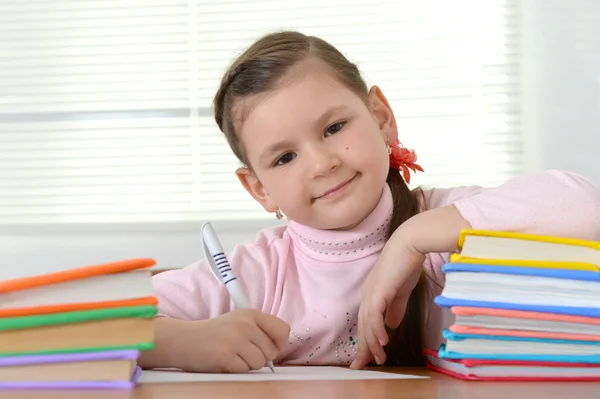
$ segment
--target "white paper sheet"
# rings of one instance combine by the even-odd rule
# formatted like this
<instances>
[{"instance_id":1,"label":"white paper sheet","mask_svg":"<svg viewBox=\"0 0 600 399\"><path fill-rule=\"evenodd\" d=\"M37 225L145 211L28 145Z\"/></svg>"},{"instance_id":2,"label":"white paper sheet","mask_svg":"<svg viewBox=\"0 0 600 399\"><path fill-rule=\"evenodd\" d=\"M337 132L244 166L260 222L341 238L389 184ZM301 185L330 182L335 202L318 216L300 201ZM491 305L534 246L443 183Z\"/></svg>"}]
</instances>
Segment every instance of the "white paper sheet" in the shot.
<instances>
[{"instance_id":1,"label":"white paper sheet","mask_svg":"<svg viewBox=\"0 0 600 399\"><path fill-rule=\"evenodd\" d=\"M420 376L363 370L352 370L340 367L308 366L304 367L275 367L275 373L272 373L270 369L266 368L248 373L232 374L187 373L176 370L144 370L138 382L143 383L204 382L227 381L287 381L310 380L355 380L388 379L411 379L430 378Z\"/></svg>"}]
</instances>

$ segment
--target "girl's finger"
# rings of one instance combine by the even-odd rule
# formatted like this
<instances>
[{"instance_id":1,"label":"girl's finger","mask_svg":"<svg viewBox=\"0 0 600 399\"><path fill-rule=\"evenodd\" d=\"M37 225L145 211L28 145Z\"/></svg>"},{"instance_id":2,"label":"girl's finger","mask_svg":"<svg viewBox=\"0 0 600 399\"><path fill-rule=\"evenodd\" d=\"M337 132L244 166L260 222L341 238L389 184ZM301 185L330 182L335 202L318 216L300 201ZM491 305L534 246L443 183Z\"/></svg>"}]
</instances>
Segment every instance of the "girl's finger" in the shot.
<instances>
[{"instance_id":1,"label":"girl's finger","mask_svg":"<svg viewBox=\"0 0 600 399\"><path fill-rule=\"evenodd\" d=\"M380 296L379 298L375 298L373 304L372 308L367 310L367 329L365 333L370 352L374 355L377 364L382 364L385 362L386 356L383 346L387 345L389 338L385 328L384 317L384 313L387 307L387 302L385 296Z\"/></svg>"},{"instance_id":2,"label":"girl's finger","mask_svg":"<svg viewBox=\"0 0 600 399\"><path fill-rule=\"evenodd\" d=\"M261 330L257 328L255 332L248 337L253 344L262 352L267 361L271 361L275 359L279 352L277 346L269 336Z\"/></svg>"},{"instance_id":3,"label":"girl's finger","mask_svg":"<svg viewBox=\"0 0 600 399\"><path fill-rule=\"evenodd\" d=\"M250 342L240 347L238 351L238 355L247 365L250 370L257 370L262 368L266 366L268 360L265 357L262 351L254 344Z\"/></svg>"},{"instance_id":4,"label":"girl's finger","mask_svg":"<svg viewBox=\"0 0 600 399\"><path fill-rule=\"evenodd\" d=\"M373 308L373 310L369 311L367 320L368 328L373 334L377 339L379 346L384 346L388 344L388 335L385 328L384 315L388 307L385 298L382 298L377 300L376 304Z\"/></svg>"},{"instance_id":5,"label":"girl's finger","mask_svg":"<svg viewBox=\"0 0 600 399\"><path fill-rule=\"evenodd\" d=\"M357 357L352 363L350 367L352 369L361 369L365 367L373 358L366 343L363 332L364 330L361 325L359 316L358 340Z\"/></svg>"},{"instance_id":6,"label":"girl's finger","mask_svg":"<svg viewBox=\"0 0 600 399\"><path fill-rule=\"evenodd\" d=\"M368 331L366 335L367 343L368 349L369 347L369 351L373 356L377 364L380 365L384 363L386 359L386 355L380 342L377 336L372 332Z\"/></svg>"},{"instance_id":7,"label":"girl's finger","mask_svg":"<svg viewBox=\"0 0 600 399\"><path fill-rule=\"evenodd\" d=\"M246 361L241 357L237 355L222 366L222 371L226 373L240 373L249 372L250 368Z\"/></svg>"}]
</instances>

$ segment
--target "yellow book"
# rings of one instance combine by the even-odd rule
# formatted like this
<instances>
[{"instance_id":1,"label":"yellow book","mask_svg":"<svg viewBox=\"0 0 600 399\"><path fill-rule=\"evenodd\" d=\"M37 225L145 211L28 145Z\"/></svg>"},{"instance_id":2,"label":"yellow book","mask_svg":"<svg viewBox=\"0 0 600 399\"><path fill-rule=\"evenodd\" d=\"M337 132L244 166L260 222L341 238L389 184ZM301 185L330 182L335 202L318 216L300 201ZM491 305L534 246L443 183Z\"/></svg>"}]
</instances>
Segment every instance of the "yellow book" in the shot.
<instances>
[{"instance_id":1,"label":"yellow book","mask_svg":"<svg viewBox=\"0 0 600 399\"><path fill-rule=\"evenodd\" d=\"M461 230L458 246L461 254L453 254L450 259L452 263L486 264L501 266L516 266L598 271L600 267L600 242L560 237L518 233L468 229Z\"/></svg>"}]
</instances>

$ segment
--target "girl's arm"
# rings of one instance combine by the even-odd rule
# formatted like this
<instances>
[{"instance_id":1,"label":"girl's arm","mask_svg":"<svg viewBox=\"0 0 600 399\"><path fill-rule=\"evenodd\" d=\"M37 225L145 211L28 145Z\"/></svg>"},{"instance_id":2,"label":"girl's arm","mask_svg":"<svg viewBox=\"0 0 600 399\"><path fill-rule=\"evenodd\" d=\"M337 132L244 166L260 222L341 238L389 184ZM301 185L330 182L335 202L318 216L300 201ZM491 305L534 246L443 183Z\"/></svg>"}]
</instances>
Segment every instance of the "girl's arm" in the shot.
<instances>
[{"instance_id":1,"label":"girl's arm","mask_svg":"<svg viewBox=\"0 0 600 399\"><path fill-rule=\"evenodd\" d=\"M287 323L271 315L274 311L274 303L283 284L279 280L285 277L285 267L279 264L282 257L278 255L286 250L281 237L262 231L257 241L237 246L229 255L230 262L254 309L233 310L235 307L225 286L214 277L206 259L182 269L160 273L153 277L153 291L159 302L159 317L155 318L155 350L143 352L138 363L144 368L174 367L190 371L212 372L233 371L241 372L262 367L276 356L281 345L288 340L289 330Z\"/></svg>"},{"instance_id":2,"label":"girl's arm","mask_svg":"<svg viewBox=\"0 0 600 399\"><path fill-rule=\"evenodd\" d=\"M383 347L389 343L385 325L396 329L402 320L408 300L420 277L426 254L433 251L441 251L450 252L456 250L460 229L471 227L469 223L452 204L444 207L420 213L399 226L386 244L376 264L363 285L361 305L359 309L358 332L358 351L356 360L352 363L351 368L358 369L362 368L374 358L377 364L384 364L386 357Z\"/></svg>"},{"instance_id":3,"label":"girl's arm","mask_svg":"<svg viewBox=\"0 0 600 399\"><path fill-rule=\"evenodd\" d=\"M600 190L581 176L566 172L550 171L543 173L516 178L498 187L478 190L477 194L454 200L452 204L428 210L413 217L400 226L392 236L390 242L408 239L413 247L422 254L435 253L451 253L457 249L458 238L461 230L467 228L558 236L596 241L600 241Z\"/></svg>"},{"instance_id":4,"label":"girl's arm","mask_svg":"<svg viewBox=\"0 0 600 399\"><path fill-rule=\"evenodd\" d=\"M485 189L474 195L458 199L453 202L463 217L476 229L527 233L559 236L591 240L600 240L600 190L583 177L573 173L557 171L546 172L515 178L498 187Z\"/></svg>"},{"instance_id":5,"label":"girl's arm","mask_svg":"<svg viewBox=\"0 0 600 399\"><path fill-rule=\"evenodd\" d=\"M473 229L524 233L576 238L595 241L600 241L600 190L584 178L574 173L555 171L554 170L515 178L500 186L488 188L474 186L445 189L433 189L426 192L426 207L429 211L419 214L419 218L450 205L454 206ZM423 234L414 245L427 247L419 248L429 254L424 265L425 272L439 285L444 285L444 276L440 268L449 260L450 253L455 251L458 238L454 244L440 242L432 237L424 238Z\"/></svg>"},{"instance_id":6,"label":"girl's arm","mask_svg":"<svg viewBox=\"0 0 600 399\"><path fill-rule=\"evenodd\" d=\"M203 259L184 268L160 273L153 277L153 292L159 302L159 314L181 320L206 320L229 312L235 308L226 287L215 278L206 259ZM282 239L280 230L265 230L260 232L256 240L238 245L227 255L229 262L237 277L253 308L271 314L274 310L274 298L278 298L278 292L283 284L280 280L285 278L285 257L281 255L286 253L285 247L287 243Z\"/></svg>"},{"instance_id":7,"label":"girl's arm","mask_svg":"<svg viewBox=\"0 0 600 399\"><path fill-rule=\"evenodd\" d=\"M392 328L399 324L409 296L416 284L426 255L432 253L444 253L447 260L448 254L456 250L460 231L464 228L469 228L561 236L600 241L600 190L579 175L564 172L550 171L542 173L513 179L503 185L491 189L467 188L433 191L427 200L429 209L408 220L396 230L386 245L377 264L365 282L363 289L363 297L359 314L359 353L354 367L360 368L370 361L372 354L380 364L386 359L382 346L388 342L384 326L383 315L387 311L386 320ZM468 193L461 198L457 198L457 192ZM442 275L440 270L432 270L436 274ZM440 264L433 269L441 268Z\"/></svg>"},{"instance_id":8,"label":"girl's arm","mask_svg":"<svg viewBox=\"0 0 600 399\"><path fill-rule=\"evenodd\" d=\"M404 223L394 232L386 246L389 244L393 245L397 242L407 242L402 245L409 245L421 254L454 252L457 248L458 238L462 229L469 229L473 227L463 216L454 205L449 205L441 208L433 209L416 215Z\"/></svg>"},{"instance_id":9,"label":"girl's arm","mask_svg":"<svg viewBox=\"0 0 600 399\"><path fill-rule=\"evenodd\" d=\"M175 368L193 372L243 372L264 367L268 361L273 361L287 342L290 329L285 322L271 315L252 309L241 309L207 320L188 321L158 316L155 321L155 350L142 352L137 362L143 369L160 368Z\"/></svg>"}]
</instances>

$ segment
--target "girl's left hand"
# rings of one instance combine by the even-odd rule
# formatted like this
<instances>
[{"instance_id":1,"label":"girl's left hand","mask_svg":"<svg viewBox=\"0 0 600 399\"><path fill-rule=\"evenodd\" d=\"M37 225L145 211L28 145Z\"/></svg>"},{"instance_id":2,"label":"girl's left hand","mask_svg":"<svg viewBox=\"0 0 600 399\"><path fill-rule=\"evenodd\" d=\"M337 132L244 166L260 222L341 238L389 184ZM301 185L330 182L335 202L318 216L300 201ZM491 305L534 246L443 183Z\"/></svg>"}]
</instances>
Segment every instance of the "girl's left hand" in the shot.
<instances>
[{"instance_id":1,"label":"girl's left hand","mask_svg":"<svg viewBox=\"0 0 600 399\"><path fill-rule=\"evenodd\" d=\"M377 262L365 281L362 291L362 296L358 319L358 348L357 357L351 365L351 369L361 369L373 359L380 365L385 362L386 356L383 348L388 342L388 335L385 328L383 315L385 314L385 324L392 328L397 328L402 320L409 296L415 287L419 279L425 259L425 255L414 247L398 230L385 246Z\"/></svg>"},{"instance_id":2,"label":"girl's left hand","mask_svg":"<svg viewBox=\"0 0 600 399\"><path fill-rule=\"evenodd\" d=\"M453 204L419 213L398 227L386 244L378 260L363 285L361 302L358 318L358 350L357 357L350 367L354 369L361 369L374 357L377 364L384 364L386 357L383 347L388 344L388 336L385 328L383 315L385 314L385 324L396 329L402 320L408 300L420 277L425 259L425 253L449 253L457 249L458 238L462 229L472 228L469 222L465 220Z\"/></svg>"}]
</instances>

